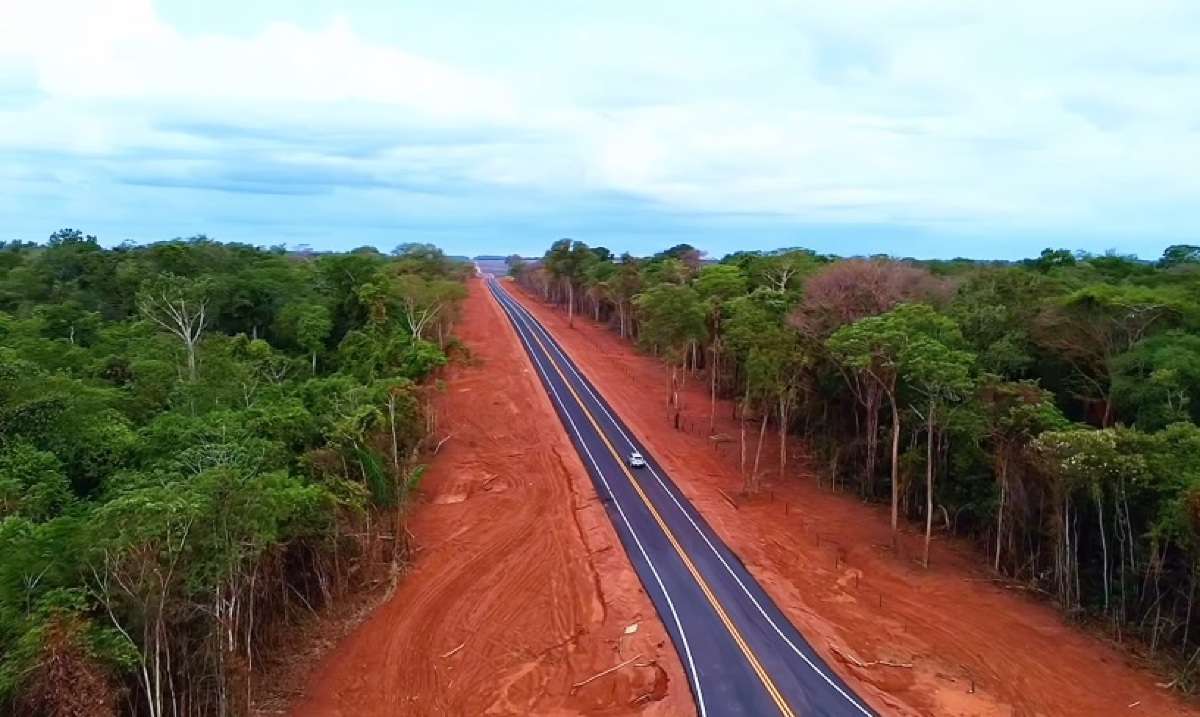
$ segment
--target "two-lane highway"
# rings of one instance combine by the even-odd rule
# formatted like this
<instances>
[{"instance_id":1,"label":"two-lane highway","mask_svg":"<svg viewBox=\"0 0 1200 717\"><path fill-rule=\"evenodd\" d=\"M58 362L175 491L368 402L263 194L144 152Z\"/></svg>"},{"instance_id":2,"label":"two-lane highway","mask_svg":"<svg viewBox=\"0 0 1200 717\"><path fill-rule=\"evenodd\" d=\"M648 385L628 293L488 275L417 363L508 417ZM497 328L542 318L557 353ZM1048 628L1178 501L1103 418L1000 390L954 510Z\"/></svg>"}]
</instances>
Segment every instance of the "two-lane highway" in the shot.
<instances>
[{"instance_id":1,"label":"two-lane highway","mask_svg":"<svg viewBox=\"0 0 1200 717\"><path fill-rule=\"evenodd\" d=\"M729 550L544 327L488 274L488 286L513 325L589 473L628 554L677 649L701 717L732 715L870 715L874 714L816 654L733 553ZM635 449L646 458L646 467L630 468L625 459Z\"/></svg>"}]
</instances>

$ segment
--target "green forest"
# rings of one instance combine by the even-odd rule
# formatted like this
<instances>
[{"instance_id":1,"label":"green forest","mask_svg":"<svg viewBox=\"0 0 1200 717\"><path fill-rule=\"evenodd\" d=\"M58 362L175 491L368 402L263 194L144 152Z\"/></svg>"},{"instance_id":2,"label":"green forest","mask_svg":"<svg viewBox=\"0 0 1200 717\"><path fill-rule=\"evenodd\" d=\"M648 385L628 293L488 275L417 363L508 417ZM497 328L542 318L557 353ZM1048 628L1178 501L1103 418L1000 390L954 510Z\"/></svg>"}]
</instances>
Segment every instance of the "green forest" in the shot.
<instances>
[{"instance_id":1,"label":"green forest","mask_svg":"<svg viewBox=\"0 0 1200 717\"><path fill-rule=\"evenodd\" d=\"M1172 246L1156 261L1053 250L1021 262L921 261L880 257L841 259L799 249L731 254L714 263L685 243L648 258L636 258L566 239L555 242L540 260L508 259L509 272L528 292L564 308L572 322L581 313L660 357L669 368L668 419L679 425L679 386L705 380L713 417L717 398L734 399L741 419L740 454L746 494L758 491L768 465L787 478L798 471L789 461L787 435L802 436L818 481L825 487L889 504L893 540L903 526L923 532L925 565L934 534L955 534L976 542L981 562L1000 576L1056 602L1070 617L1089 624L1161 661L1173 672L1172 686L1196 690L1200 629L1195 605L1200 552L1200 246Z\"/></svg>"},{"instance_id":2,"label":"green forest","mask_svg":"<svg viewBox=\"0 0 1200 717\"><path fill-rule=\"evenodd\" d=\"M402 245L386 256L369 247L345 253L302 254L198 238L104 248L94 236L68 229L54 233L46 243L0 242L0 714L63 714L220 715L245 713L261 659L291 624L368 581L387 577L406 557L405 502L422 475L422 449L436 419L428 407L439 367L460 350L451 336L471 267L426 244Z\"/></svg>"}]
</instances>

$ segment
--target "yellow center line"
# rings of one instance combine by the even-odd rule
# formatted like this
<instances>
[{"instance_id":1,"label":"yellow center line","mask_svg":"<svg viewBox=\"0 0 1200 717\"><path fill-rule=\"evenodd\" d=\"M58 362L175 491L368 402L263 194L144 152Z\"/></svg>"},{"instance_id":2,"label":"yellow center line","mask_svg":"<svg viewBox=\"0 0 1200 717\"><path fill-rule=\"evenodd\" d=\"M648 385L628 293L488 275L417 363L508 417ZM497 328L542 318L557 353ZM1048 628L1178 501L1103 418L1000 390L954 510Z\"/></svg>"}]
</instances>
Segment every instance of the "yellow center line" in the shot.
<instances>
[{"instance_id":1,"label":"yellow center line","mask_svg":"<svg viewBox=\"0 0 1200 717\"><path fill-rule=\"evenodd\" d=\"M590 422L598 435L617 462L694 579L761 681L775 703L785 717L796 717L794 713L716 597L706 580L702 576L625 463L621 455L614 447L590 410L576 391L535 330L528 332L540 347Z\"/></svg>"}]
</instances>

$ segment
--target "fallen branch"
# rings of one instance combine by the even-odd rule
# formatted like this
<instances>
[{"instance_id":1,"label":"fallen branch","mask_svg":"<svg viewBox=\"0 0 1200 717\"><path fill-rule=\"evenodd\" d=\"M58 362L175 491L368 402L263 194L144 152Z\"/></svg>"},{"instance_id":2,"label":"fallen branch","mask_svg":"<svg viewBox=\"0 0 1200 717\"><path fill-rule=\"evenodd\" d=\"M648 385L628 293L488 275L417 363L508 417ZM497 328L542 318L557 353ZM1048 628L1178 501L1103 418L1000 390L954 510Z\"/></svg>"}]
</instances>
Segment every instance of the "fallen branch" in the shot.
<instances>
[{"instance_id":1,"label":"fallen branch","mask_svg":"<svg viewBox=\"0 0 1200 717\"><path fill-rule=\"evenodd\" d=\"M453 432L451 432L437 443L433 451L433 455L437 455L443 445L455 435Z\"/></svg>"},{"instance_id":2,"label":"fallen branch","mask_svg":"<svg viewBox=\"0 0 1200 717\"><path fill-rule=\"evenodd\" d=\"M461 650L465 645L465 641L459 645L451 650L439 656L443 659L448 658L452 656Z\"/></svg>"},{"instance_id":3,"label":"fallen branch","mask_svg":"<svg viewBox=\"0 0 1200 717\"><path fill-rule=\"evenodd\" d=\"M1036 592L1045 595L1050 595L1049 592L1035 585L1015 582L1011 579L1003 577L990 577L974 578L966 577L961 580L968 582L983 582L992 583L1001 588L1011 590L1016 590Z\"/></svg>"},{"instance_id":4,"label":"fallen branch","mask_svg":"<svg viewBox=\"0 0 1200 717\"><path fill-rule=\"evenodd\" d=\"M630 703L632 705L637 705L642 703L647 702L653 699L655 694L653 690L632 699Z\"/></svg>"},{"instance_id":5,"label":"fallen branch","mask_svg":"<svg viewBox=\"0 0 1200 717\"><path fill-rule=\"evenodd\" d=\"M910 663L900 663L887 660L877 660L868 662L864 662L852 655L840 649L831 643L827 643L831 651L844 660L860 668L869 668L880 665L889 667L910 669L914 666Z\"/></svg>"},{"instance_id":6,"label":"fallen branch","mask_svg":"<svg viewBox=\"0 0 1200 717\"><path fill-rule=\"evenodd\" d=\"M607 675L633 663L637 660L641 658L641 653L633 657L618 664L594 675L580 682L573 684L571 690L572 694L577 689L599 678Z\"/></svg>"},{"instance_id":7,"label":"fallen branch","mask_svg":"<svg viewBox=\"0 0 1200 717\"><path fill-rule=\"evenodd\" d=\"M717 490L726 501L735 509L740 509L738 504L733 497L729 495L726 491L718 487Z\"/></svg>"},{"instance_id":8,"label":"fallen branch","mask_svg":"<svg viewBox=\"0 0 1200 717\"><path fill-rule=\"evenodd\" d=\"M1037 586L1021 584L1015 584L1000 582L1002 588L1010 590L1018 590L1038 593L1042 595L1049 596L1052 594L1047 591Z\"/></svg>"}]
</instances>

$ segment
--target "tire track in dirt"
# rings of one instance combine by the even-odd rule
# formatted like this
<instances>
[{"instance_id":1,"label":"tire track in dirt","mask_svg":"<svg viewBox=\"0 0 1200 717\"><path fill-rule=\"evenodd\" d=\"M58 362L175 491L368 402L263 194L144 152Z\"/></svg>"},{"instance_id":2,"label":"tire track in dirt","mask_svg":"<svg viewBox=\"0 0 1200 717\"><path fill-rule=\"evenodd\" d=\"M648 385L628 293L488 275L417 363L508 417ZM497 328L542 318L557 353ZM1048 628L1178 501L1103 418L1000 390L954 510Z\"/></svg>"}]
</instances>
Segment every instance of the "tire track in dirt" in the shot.
<instances>
[{"instance_id":1,"label":"tire track in dirt","mask_svg":"<svg viewBox=\"0 0 1200 717\"><path fill-rule=\"evenodd\" d=\"M561 715L690 714L695 712L680 664L624 553L582 466L506 321L478 281L472 281L458 335L472 353L471 361L450 369L446 391L436 399L442 433L453 433L427 471L410 526L421 548L391 597L322 661L292 714L337 717L387 715ZM572 685L640 653L640 661L574 691ZM625 635L626 627L637 623L636 633Z\"/></svg>"},{"instance_id":2,"label":"tire track in dirt","mask_svg":"<svg viewBox=\"0 0 1200 717\"><path fill-rule=\"evenodd\" d=\"M587 532L579 517L579 512L586 507L586 503L579 495L574 481L568 481L567 485L572 497L572 519L581 543L587 545ZM590 575L598 598L598 603L601 613L598 621L602 623L607 620L607 604L605 598L605 593L600 575L594 564L589 560L584 563ZM555 455L559 457L560 464L564 472L569 472L569 468L556 448Z\"/></svg>"}]
</instances>

